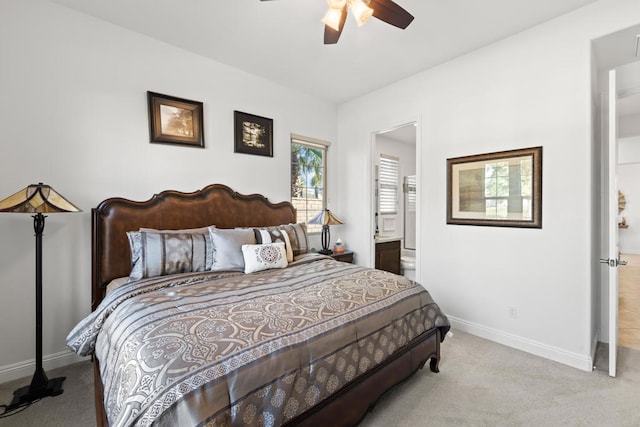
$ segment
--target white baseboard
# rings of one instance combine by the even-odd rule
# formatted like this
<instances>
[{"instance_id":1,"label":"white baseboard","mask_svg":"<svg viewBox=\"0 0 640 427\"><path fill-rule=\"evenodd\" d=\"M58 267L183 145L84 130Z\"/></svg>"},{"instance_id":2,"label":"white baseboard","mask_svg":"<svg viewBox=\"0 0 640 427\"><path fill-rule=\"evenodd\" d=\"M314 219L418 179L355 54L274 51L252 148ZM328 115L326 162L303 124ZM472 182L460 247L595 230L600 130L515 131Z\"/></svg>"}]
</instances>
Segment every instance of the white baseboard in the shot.
<instances>
[{"instance_id":1,"label":"white baseboard","mask_svg":"<svg viewBox=\"0 0 640 427\"><path fill-rule=\"evenodd\" d=\"M593 356L587 356L575 353L559 348L498 330L451 316L447 315L450 321L454 330L456 329L465 332L523 351L551 360L585 371L592 371L593 365Z\"/></svg>"},{"instance_id":2,"label":"white baseboard","mask_svg":"<svg viewBox=\"0 0 640 427\"><path fill-rule=\"evenodd\" d=\"M0 384L22 378L26 377L28 378L32 377L35 371L35 359L30 359L25 361L15 363L10 365L0 366ZM90 359L90 357L81 357L69 350L62 350L64 351L50 355L43 356L43 369L46 371Z\"/></svg>"}]
</instances>

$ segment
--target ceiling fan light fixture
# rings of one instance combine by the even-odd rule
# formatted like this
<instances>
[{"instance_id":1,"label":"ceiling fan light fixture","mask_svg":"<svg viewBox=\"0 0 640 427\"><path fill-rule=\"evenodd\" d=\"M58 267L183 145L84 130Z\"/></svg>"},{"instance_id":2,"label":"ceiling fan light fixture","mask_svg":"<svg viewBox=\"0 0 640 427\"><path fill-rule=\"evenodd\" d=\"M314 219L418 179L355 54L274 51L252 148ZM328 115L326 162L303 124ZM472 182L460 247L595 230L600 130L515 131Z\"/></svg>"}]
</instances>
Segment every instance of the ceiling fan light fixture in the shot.
<instances>
[{"instance_id":1,"label":"ceiling fan light fixture","mask_svg":"<svg viewBox=\"0 0 640 427\"><path fill-rule=\"evenodd\" d=\"M326 0L329 8L322 20L320 21L324 23L324 45L332 45L337 43L343 30L349 10L354 17L358 26L364 25L372 16L388 24L401 29L406 29L409 24L414 20L414 16L397 4L392 0ZM267 0L259 0L266 2Z\"/></svg>"},{"instance_id":2,"label":"ceiling fan light fixture","mask_svg":"<svg viewBox=\"0 0 640 427\"><path fill-rule=\"evenodd\" d=\"M326 14L322 20L323 23L336 31L340 31L340 21L342 13L342 9L330 8L329 9Z\"/></svg>"},{"instance_id":3,"label":"ceiling fan light fixture","mask_svg":"<svg viewBox=\"0 0 640 427\"><path fill-rule=\"evenodd\" d=\"M330 8L333 9L337 9L342 10L347 3L347 0L327 0L327 2Z\"/></svg>"},{"instance_id":4,"label":"ceiling fan light fixture","mask_svg":"<svg viewBox=\"0 0 640 427\"><path fill-rule=\"evenodd\" d=\"M371 8L361 0L351 0L350 4L350 8L353 15L359 27L363 25L372 17L374 10Z\"/></svg>"}]
</instances>

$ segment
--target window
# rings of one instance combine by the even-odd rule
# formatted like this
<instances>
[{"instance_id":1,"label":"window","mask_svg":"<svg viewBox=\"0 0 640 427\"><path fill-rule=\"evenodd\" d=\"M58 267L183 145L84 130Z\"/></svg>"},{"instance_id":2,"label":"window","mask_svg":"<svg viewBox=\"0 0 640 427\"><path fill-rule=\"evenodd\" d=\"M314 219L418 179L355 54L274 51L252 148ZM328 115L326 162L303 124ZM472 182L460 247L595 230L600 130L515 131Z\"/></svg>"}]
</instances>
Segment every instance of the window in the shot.
<instances>
[{"instance_id":1,"label":"window","mask_svg":"<svg viewBox=\"0 0 640 427\"><path fill-rule=\"evenodd\" d=\"M327 151L329 143L308 138L292 135L291 140L291 200L297 212L297 221L306 223L326 207L326 163ZM308 232L321 232L321 225L315 225L307 224Z\"/></svg>"},{"instance_id":2,"label":"window","mask_svg":"<svg viewBox=\"0 0 640 427\"><path fill-rule=\"evenodd\" d=\"M399 170L399 158L383 154L380 154L379 165L379 178L378 189L379 199L378 201L380 214L397 214L398 196Z\"/></svg>"}]
</instances>

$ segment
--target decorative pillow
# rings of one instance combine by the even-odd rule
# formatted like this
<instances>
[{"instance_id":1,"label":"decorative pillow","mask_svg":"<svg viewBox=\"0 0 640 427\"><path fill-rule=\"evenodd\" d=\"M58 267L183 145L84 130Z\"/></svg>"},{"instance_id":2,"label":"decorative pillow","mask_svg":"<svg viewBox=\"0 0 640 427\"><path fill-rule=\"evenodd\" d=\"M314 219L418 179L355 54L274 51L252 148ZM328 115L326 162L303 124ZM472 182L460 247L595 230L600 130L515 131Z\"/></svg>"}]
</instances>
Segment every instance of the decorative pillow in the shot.
<instances>
[{"instance_id":1,"label":"decorative pillow","mask_svg":"<svg viewBox=\"0 0 640 427\"><path fill-rule=\"evenodd\" d=\"M285 247L287 262L293 262L293 252L289 238L288 233L281 229L269 230L271 229L253 229L257 244L264 244L280 242L284 243Z\"/></svg>"},{"instance_id":2,"label":"decorative pillow","mask_svg":"<svg viewBox=\"0 0 640 427\"><path fill-rule=\"evenodd\" d=\"M214 255L211 237L207 234L195 233L171 233L139 232L127 232L131 251L132 269L129 278L136 280L147 277L153 277L180 273L210 270L213 264Z\"/></svg>"},{"instance_id":3,"label":"decorative pillow","mask_svg":"<svg viewBox=\"0 0 640 427\"><path fill-rule=\"evenodd\" d=\"M214 248L214 258L211 270L244 270L245 266L242 250L242 244L255 244L256 241L253 229L228 229L210 228L209 231Z\"/></svg>"},{"instance_id":4,"label":"decorative pillow","mask_svg":"<svg viewBox=\"0 0 640 427\"><path fill-rule=\"evenodd\" d=\"M275 243L250 245L248 244L242 245L242 250L245 266L245 273L250 273L270 269L281 268L285 268L288 264L286 255L285 244L284 242L279 242Z\"/></svg>"},{"instance_id":5,"label":"decorative pillow","mask_svg":"<svg viewBox=\"0 0 640 427\"><path fill-rule=\"evenodd\" d=\"M292 252L294 257L303 254L308 253L309 249L306 225L305 223L299 223L295 224L290 224L271 227L267 227L261 228L269 231L278 230L286 232L290 242Z\"/></svg>"}]
</instances>

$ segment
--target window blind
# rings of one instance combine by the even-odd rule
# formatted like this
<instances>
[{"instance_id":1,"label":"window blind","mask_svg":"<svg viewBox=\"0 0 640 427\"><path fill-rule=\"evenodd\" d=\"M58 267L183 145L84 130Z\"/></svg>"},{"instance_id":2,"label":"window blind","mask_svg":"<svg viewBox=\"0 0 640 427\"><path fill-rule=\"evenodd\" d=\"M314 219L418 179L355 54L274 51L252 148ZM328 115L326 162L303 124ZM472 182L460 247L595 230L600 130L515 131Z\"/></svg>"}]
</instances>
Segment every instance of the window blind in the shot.
<instances>
[{"instance_id":1,"label":"window blind","mask_svg":"<svg viewBox=\"0 0 640 427\"><path fill-rule=\"evenodd\" d=\"M405 181L403 190L405 194L406 207L405 207L408 212L416 212L416 177L417 176L414 175L405 177Z\"/></svg>"},{"instance_id":2,"label":"window blind","mask_svg":"<svg viewBox=\"0 0 640 427\"><path fill-rule=\"evenodd\" d=\"M399 158L383 154L380 154L379 165L379 212L382 214L397 214L398 194L399 170Z\"/></svg>"}]
</instances>

